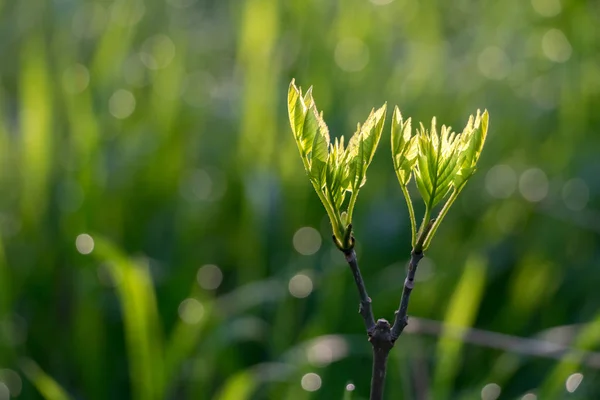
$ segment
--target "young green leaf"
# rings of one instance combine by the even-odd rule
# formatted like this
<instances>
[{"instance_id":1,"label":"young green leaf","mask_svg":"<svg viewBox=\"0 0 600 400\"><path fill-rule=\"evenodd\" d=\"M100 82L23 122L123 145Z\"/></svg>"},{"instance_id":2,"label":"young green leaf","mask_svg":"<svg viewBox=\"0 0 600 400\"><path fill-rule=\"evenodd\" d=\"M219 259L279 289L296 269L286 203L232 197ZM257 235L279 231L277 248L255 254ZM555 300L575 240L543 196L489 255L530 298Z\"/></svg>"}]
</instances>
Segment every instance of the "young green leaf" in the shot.
<instances>
[{"instance_id":1,"label":"young green leaf","mask_svg":"<svg viewBox=\"0 0 600 400\"><path fill-rule=\"evenodd\" d=\"M452 188L453 179L458 171L460 155L460 146L461 142L457 140L458 136L452 132L450 127L443 125L439 135L436 126L436 120L433 118L430 132L421 125L418 145L419 153L415 170L415 177L417 182L417 186L424 200L428 210L430 211L446 197Z\"/></svg>"},{"instance_id":2,"label":"young green leaf","mask_svg":"<svg viewBox=\"0 0 600 400\"><path fill-rule=\"evenodd\" d=\"M290 123L302 160L310 180L324 206L331 221L334 234L340 247L350 248L350 227L352 220L352 213L359 189L366 181L366 171L373 158L382 133L386 112L386 104L377 110L372 110L364 125L360 125L345 149L343 136L331 144L328 128L317 108L310 88L303 97L301 89L296 87L292 80L288 93L288 111ZM347 192L351 192L350 200L345 210L343 210Z\"/></svg>"},{"instance_id":3,"label":"young green leaf","mask_svg":"<svg viewBox=\"0 0 600 400\"><path fill-rule=\"evenodd\" d=\"M410 180L414 166L417 161L418 150L417 141L418 135L412 136L411 129L411 119L404 121L397 105L393 112L391 137L393 161L395 170L399 181L402 186L406 186Z\"/></svg>"},{"instance_id":4,"label":"young green leaf","mask_svg":"<svg viewBox=\"0 0 600 400\"><path fill-rule=\"evenodd\" d=\"M303 127L306 116L307 107L305 106L301 91L294 85L294 80L290 84L288 92L288 111L290 122L295 138L298 139L303 130Z\"/></svg>"},{"instance_id":5,"label":"young green leaf","mask_svg":"<svg viewBox=\"0 0 600 400\"><path fill-rule=\"evenodd\" d=\"M311 87L303 98L302 91L295 86L294 81L291 81L288 93L288 111L291 127L301 155L304 161L308 162L307 157L310 152L316 131L317 126L313 120L313 125L306 124L306 119L308 111L312 98L312 88Z\"/></svg>"},{"instance_id":6,"label":"young green leaf","mask_svg":"<svg viewBox=\"0 0 600 400\"><path fill-rule=\"evenodd\" d=\"M471 116L463 132L459 134L454 133L451 128L443 125L439 134L436 125L436 117L432 118L430 131L421 124L414 137L411 133L411 119L404 121L398 107L395 107L392 122L391 142L394 167L409 210L413 239L413 247L419 251L426 250L439 225L469 178L473 175L485 142L489 120L489 116L486 110L482 115L478 109L476 117ZM417 235L413 206L407 187L413 173L419 191L426 205L425 215ZM430 218L434 208L449 195L437 218L432 221Z\"/></svg>"},{"instance_id":7,"label":"young green leaf","mask_svg":"<svg viewBox=\"0 0 600 400\"><path fill-rule=\"evenodd\" d=\"M366 171L372 160L381 137L387 109L387 104L385 104L376 111L372 110L364 124L357 126L357 130L351 139L348 146L349 159L352 164L351 169L354 178L351 182L351 191L356 191L366 183Z\"/></svg>"},{"instance_id":8,"label":"young green leaf","mask_svg":"<svg viewBox=\"0 0 600 400\"><path fill-rule=\"evenodd\" d=\"M319 187L323 187L325 183L325 175L328 158L328 151L330 140L328 129L320 114L318 114L313 102L308 114L307 120L312 122L314 119L317 124L317 130L314 139L310 158L311 164L310 176Z\"/></svg>"},{"instance_id":9,"label":"young green leaf","mask_svg":"<svg viewBox=\"0 0 600 400\"><path fill-rule=\"evenodd\" d=\"M479 109L474 119L472 115L461 135L463 154L463 158L461 161L460 169L454 179L454 187L461 188L474 173L486 139L489 121L489 115L486 109L481 116Z\"/></svg>"}]
</instances>

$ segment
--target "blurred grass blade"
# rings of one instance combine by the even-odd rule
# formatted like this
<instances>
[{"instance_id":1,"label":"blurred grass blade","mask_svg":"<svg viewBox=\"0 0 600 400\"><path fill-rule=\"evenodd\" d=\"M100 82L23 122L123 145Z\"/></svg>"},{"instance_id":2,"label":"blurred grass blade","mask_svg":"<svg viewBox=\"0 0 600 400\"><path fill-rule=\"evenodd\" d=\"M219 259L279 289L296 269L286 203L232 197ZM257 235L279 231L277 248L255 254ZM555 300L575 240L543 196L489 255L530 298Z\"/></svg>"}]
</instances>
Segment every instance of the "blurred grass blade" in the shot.
<instances>
[{"instance_id":1,"label":"blurred grass blade","mask_svg":"<svg viewBox=\"0 0 600 400\"><path fill-rule=\"evenodd\" d=\"M53 139L51 132L52 121L51 92L50 80L46 58L46 50L43 40L38 36L32 36L23 48L22 53L20 83L21 96L20 113L20 124L22 135L22 144L20 166L22 173L22 210L26 221L33 223L45 210L46 202L39 200L48 198L48 180L50 169Z\"/></svg>"},{"instance_id":2,"label":"blurred grass blade","mask_svg":"<svg viewBox=\"0 0 600 400\"><path fill-rule=\"evenodd\" d=\"M11 307L11 301L12 297L11 290L9 282L12 282L11 275L7 265L5 256L4 245L2 240L0 237L0 321L4 320L10 311ZM0 361L3 359L0 355ZM0 343L0 349L2 346Z\"/></svg>"},{"instance_id":3,"label":"blurred grass blade","mask_svg":"<svg viewBox=\"0 0 600 400\"><path fill-rule=\"evenodd\" d=\"M239 166L243 168L249 166L253 168L269 166L276 146L276 140L278 128L272 113L277 107L277 95L280 70L279 64L276 60L277 41L280 37L280 22L278 17L279 13L280 2L273 0L247 0L239 8L239 33L237 55L238 66L244 69L243 93L241 100L242 114L240 123L239 150Z\"/></svg>"},{"instance_id":4,"label":"blurred grass blade","mask_svg":"<svg viewBox=\"0 0 600 400\"><path fill-rule=\"evenodd\" d=\"M206 327L213 307L212 302L202 301L202 306L203 314L198 322L190 324L179 318L171 334L165 347L165 382L172 382L183 362L191 356L201 340L201 335ZM195 282L191 294L188 298L198 299L198 287Z\"/></svg>"},{"instance_id":5,"label":"blurred grass blade","mask_svg":"<svg viewBox=\"0 0 600 400\"><path fill-rule=\"evenodd\" d=\"M35 362L29 359L22 359L20 362L20 366L22 370L27 377L34 385L43 397L45 400L67 400L71 399L67 392L51 377L46 374Z\"/></svg>"},{"instance_id":6,"label":"blurred grass blade","mask_svg":"<svg viewBox=\"0 0 600 400\"><path fill-rule=\"evenodd\" d=\"M132 40L135 34L138 24L132 23L142 17L145 8L143 0L117 0L113 2L111 9L113 20L99 40L93 58L93 74L98 80L98 85L104 85L114 76L115 66L121 65L127 54L131 50L132 44Z\"/></svg>"},{"instance_id":7,"label":"blurred grass blade","mask_svg":"<svg viewBox=\"0 0 600 400\"><path fill-rule=\"evenodd\" d=\"M485 277L487 260L478 255L471 255L466 263L464 272L450 301L445 318L444 323L449 326L471 327L475 320L485 285ZM453 381L459 370L461 364L460 355L464 342L443 333L437 345L437 366L435 371L433 389L433 399L443 399L451 397Z\"/></svg>"},{"instance_id":8,"label":"blurred grass blade","mask_svg":"<svg viewBox=\"0 0 600 400\"><path fill-rule=\"evenodd\" d=\"M108 270L115 282L120 282L117 287L117 295L121 304L123 315L132 389L134 399L144 400L163 399L164 380L162 333L159 328L158 313L151 277L147 265L140 262L134 262L108 241L102 238L95 238L95 246L94 253L99 259L107 264Z\"/></svg>"},{"instance_id":9,"label":"blurred grass blade","mask_svg":"<svg viewBox=\"0 0 600 400\"><path fill-rule=\"evenodd\" d=\"M257 386L258 381L251 370L246 370L230 377L225 383L219 393L214 399L217 400L239 400L252 399L253 393Z\"/></svg>"}]
</instances>

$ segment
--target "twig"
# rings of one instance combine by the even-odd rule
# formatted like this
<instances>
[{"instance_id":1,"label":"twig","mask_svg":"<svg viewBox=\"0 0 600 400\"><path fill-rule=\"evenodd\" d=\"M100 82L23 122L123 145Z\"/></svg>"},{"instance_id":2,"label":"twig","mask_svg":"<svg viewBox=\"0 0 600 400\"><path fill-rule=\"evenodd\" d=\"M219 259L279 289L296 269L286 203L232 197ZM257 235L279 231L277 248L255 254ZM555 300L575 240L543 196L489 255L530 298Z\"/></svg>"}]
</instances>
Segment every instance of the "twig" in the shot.
<instances>
[{"instance_id":1,"label":"twig","mask_svg":"<svg viewBox=\"0 0 600 400\"><path fill-rule=\"evenodd\" d=\"M333 240L336 245L343 252L352 272L359 295L360 301L359 312L363 318L366 330L373 349L373 364L370 400L382 400L385 380L387 361L389 352L394 345L394 340L392 340L391 327L388 321L384 319L380 319L375 323L370 299L367 292L364 281L360 272L354 247L355 239L351 236L349 237L351 245L349 249L345 249L339 246L339 243L334 234ZM351 224L346 232L351 232Z\"/></svg>"},{"instance_id":2,"label":"twig","mask_svg":"<svg viewBox=\"0 0 600 400\"><path fill-rule=\"evenodd\" d=\"M408 323L408 318L407 311L411 293L414 287L414 280L419 261L423 258L423 253L418 253L413 250L412 252L407 275L404 282L404 286L399 308L395 315L395 320L392 329L392 334L393 340L396 340L401 334Z\"/></svg>"},{"instance_id":3,"label":"twig","mask_svg":"<svg viewBox=\"0 0 600 400\"><path fill-rule=\"evenodd\" d=\"M363 318L366 330L373 349L373 365L370 400L382 400L385 383L387 361L390 351L393 347L396 340L408 324L407 312L410 295L414 286L414 280L418 263L423 257L423 245L436 219L432 219L423 228L412 252L407 276L405 282L399 309L396 313L393 328L386 319L380 319L375 323L371 303L358 264L354 248L355 240L352 234L352 226L348 225L343 243L350 243L349 248L344 248L334 234L333 239L335 245L343 252L352 272L359 293L360 303L359 312Z\"/></svg>"},{"instance_id":4,"label":"twig","mask_svg":"<svg viewBox=\"0 0 600 400\"><path fill-rule=\"evenodd\" d=\"M375 320L373 314L370 297L369 297L359 268L356 254L354 248L355 239L352 236L351 241L352 245L350 249L341 249L351 269L359 295L360 301L359 312L363 318L367 334L371 335L375 327ZM339 245L334 234L333 239L335 244ZM347 230L351 230L351 226L349 226Z\"/></svg>"},{"instance_id":5,"label":"twig","mask_svg":"<svg viewBox=\"0 0 600 400\"><path fill-rule=\"evenodd\" d=\"M394 323L391 329L392 339L395 341L401 334L408 323L408 317L407 312L411 293L414 287L414 281L419 261L423 258L423 245L436 220L432 218L425 227L421 231L416 244L411 253L411 257L407 274L404 282L404 286L400 303L399 308L396 312Z\"/></svg>"}]
</instances>

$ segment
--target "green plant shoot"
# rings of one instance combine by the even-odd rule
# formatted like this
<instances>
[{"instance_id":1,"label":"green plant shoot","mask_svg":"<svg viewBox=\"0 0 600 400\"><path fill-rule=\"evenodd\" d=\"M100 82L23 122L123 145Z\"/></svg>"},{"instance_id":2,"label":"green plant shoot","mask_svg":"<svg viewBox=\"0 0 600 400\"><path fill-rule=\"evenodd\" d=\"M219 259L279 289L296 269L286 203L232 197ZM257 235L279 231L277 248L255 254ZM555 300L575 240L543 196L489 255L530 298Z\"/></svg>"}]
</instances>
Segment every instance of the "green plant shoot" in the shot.
<instances>
[{"instance_id":1,"label":"green plant shoot","mask_svg":"<svg viewBox=\"0 0 600 400\"><path fill-rule=\"evenodd\" d=\"M489 121L487 109L481 114L478 109L476 116L471 115L463 131L458 134L444 124L438 132L435 116L432 120L430 129L426 129L421 123L414 136L411 130L411 118L404 121L398 107L395 107L392 119L391 137L393 164L408 207L411 224L413 250L421 252L428 248L435 233L449 209L474 172L485 142ZM417 231L413 205L407 186L412 176L414 176L418 190L425 204L425 214L419 229ZM435 220L430 222L434 210L445 198L446 200Z\"/></svg>"},{"instance_id":2,"label":"green plant shoot","mask_svg":"<svg viewBox=\"0 0 600 400\"><path fill-rule=\"evenodd\" d=\"M308 177L325 208L331 223L337 246L341 249L346 250L352 248L351 230L352 216L359 190L366 183L366 171L373 158L381 136L386 114L386 104L377 110L373 109L362 126L358 124L357 129L345 147L344 136L331 143L328 128L314 101L311 87L303 94L301 88L297 88L293 79L288 90L288 109L290 124ZM349 192L349 201L345 201Z\"/></svg>"}]
</instances>

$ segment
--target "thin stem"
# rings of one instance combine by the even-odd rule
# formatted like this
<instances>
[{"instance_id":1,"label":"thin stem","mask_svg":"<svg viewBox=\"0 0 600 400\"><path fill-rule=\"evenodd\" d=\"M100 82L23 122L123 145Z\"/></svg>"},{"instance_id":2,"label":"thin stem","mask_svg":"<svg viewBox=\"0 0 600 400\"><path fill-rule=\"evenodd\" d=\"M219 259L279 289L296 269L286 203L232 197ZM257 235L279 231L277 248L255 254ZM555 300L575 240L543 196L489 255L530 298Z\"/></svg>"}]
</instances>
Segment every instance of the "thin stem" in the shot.
<instances>
[{"instance_id":1,"label":"thin stem","mask_svg":"<svg viewBox=\"0 0 600 400\"><path fill-rule=\"evenodd\" d=\"M429 246L437 229L446 215L452 205L458 196L464 185L459 188L460 189L455 189L444 205L444 207L440 211L436 220L428 235L425 239L423 246L423 249L426 250Z\"/></svg>"},{"instance_id":2,"label":"thin stem","mask_svg":"<svg viewBox=\"0 0 600 400\"><path fill-rule=\"evenodd\" d=\"M411 223L412 243L413 248L416 244L417 236L415 215L413 206L407 186L400 185L405 199L408 207L410 220Z\"/></svg>"},{"instance_id":3,"label":"thin stem","mask_svg":"<svg viewBox=\"0 0 600 400\"><path fill-rule=\"evenodd\" d=\"M328 216L332 225L332 229L337 240L334 240L334 242L341 241L344 235L340 230L342 226L341 220L339 216L335 211L329 202L320 188L311 180L314 188L318 196L325 208Z\"/></svg>"},{"instance_id":4,"label":"thin stem","mask_svg":"<svg viewBox=\"0 0 600 400\"><path fill-rule=\"evenodd\" d=\"M413 245L413 250L420 254L423 250L423 246L426 239L430 231L435 223L435 220L431 220L431 213L430 209L426 206L425 214L420 227L418 237L416 242L414 246Z\"/></svg>"},{"instance_id":5,"label":"thin stem","mask_svg":"<svg viewBox=\"0 0 600 400\"><path fill-rule=\"evenodd\" d=\"M408 323L408 318L407 311L411 293L414 287L414 281L419 261L423 258L423 254L422 250L425 239L434 225L435 220L430 220L427 224L423 226L416 244L411 253L411 258L409 264L408 272L404 282L404 286L398 311L396 313L394 322L391 331L392 340L396 340L401 334ZM426 210L426 218L430 215ZM422 223L425 224L425 219Z\"/></svg>"},{"instance_id":6,"label":"thin stem","mask_svg":"<svg viewBox=\"0 0 600 400\"><path fill-rule=\"evenodd\" d=\"M353 247L348 250L342 250L351 269L359 295L360 300L359 311L363 319L367 333L370 335L375 327L375 322L372 309L370 296L369 298L358 264L356 254ZM352 244L354 244L354 240L352 237ZM348 229L352 229L350 225ZM335 243L335 236L334 241Z\"/></svg>"},{"instance_id":7,"label":"thin stem","mask_svg":"<svg viewBox=\"0 0 600 400\"><path fill-rule=\"evenodd\" d=\"M401 334L408 323L408 318L407 311L411 293L414 287L414 280L419 261L423 258L423 253L418 253L413 250L411 253L411 258L407 275L405 281L399 308L395 315L395 320L392 329L392 333L393 340L396 340Z\"/></svg>"},{"instance_id":8,"label":"thin stem","mask_svg":"<svg viewBox=\"0 0 600 400\"><path fill-rule=\"evenodd\" d=\"M352 223L353 211L356 202L358 191L357 189L356 192L351 192L351 193L347 210L347 223L350 224Z\"/></svg>"}]
</instances>

